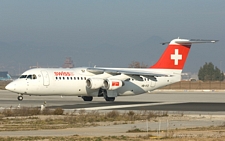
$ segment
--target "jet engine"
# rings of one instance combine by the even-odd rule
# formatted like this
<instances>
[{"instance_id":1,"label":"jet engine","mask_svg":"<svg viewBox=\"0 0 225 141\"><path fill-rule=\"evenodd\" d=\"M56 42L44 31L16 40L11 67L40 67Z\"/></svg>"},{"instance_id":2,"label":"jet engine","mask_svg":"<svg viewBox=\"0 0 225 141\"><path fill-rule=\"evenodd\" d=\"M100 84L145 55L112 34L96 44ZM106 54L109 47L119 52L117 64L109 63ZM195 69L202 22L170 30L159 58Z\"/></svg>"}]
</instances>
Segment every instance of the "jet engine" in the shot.
<instances>
[{"instance_id":1,"label":"jet engine","mask_svg":"<svg viewBox=\"0 0 225 141\"><path fill-rule=\"evenodd\" d=\"M103 86L103 81L105 80L98 78L90 78L86 80L86 84L87 88L92 89L97 89Z\"/></svg>"},{"instance_id":2,"label":"jet engine","mask_svg":"<svg viewBox=\"0 0 225 141\"><path fill-rule=\"evenodd\" d=\"M115 90L123 86L124 86L124 82L120 80L106 79L108 80L104 80L103 85L105 89L110 90Z\"/></svg>"}]
</instances>

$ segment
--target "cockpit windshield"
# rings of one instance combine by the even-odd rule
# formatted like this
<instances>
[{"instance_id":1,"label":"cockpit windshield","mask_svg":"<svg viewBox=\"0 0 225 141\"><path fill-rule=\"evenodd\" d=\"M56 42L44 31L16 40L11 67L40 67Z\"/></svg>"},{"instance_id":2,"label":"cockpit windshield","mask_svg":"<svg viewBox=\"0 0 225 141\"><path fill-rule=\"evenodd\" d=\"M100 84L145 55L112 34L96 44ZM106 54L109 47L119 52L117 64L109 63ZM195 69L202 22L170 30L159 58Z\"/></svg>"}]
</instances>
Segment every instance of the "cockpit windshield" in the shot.
<instances>
[{"instance_id":1,"label":"cockpit windshield","mask_svg":"<svg viewBox=\"0 0 225 141\"><path fill-rule=\"evenodd\" d=\"M27 78L28 79L32 79L32 75L28 75Z\"/></svg>"},{"instance_id":2,"label":"cockpit windshield","mask_svg":"<svg viewBox=\"0 0 225 141\"><path fill-rule=\"evenodd\" d=\"M21 78L26 78L28 76L26 75L22 75L18 78L23 79Z\"/></svg>"},{"instance_id":3,"label":"cockpit windshield","mask_svg":"<svg viewBox=\"0 0 225 141\"><path fill-rule=\"evenodd\" d=\"M37 79L37 76L35 74L31 74L29 75L22 75L18 78L22 79L26 78L27 79Z\"/></svg>"}]
</instances>

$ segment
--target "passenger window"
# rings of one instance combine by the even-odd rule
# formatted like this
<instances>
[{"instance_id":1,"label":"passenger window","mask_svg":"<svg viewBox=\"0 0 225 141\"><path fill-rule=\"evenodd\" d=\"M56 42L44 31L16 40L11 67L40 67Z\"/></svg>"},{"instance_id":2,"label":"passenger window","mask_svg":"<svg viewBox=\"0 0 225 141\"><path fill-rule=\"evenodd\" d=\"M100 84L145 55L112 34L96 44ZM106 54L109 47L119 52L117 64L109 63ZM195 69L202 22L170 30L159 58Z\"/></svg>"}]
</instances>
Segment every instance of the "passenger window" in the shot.
<instances>
[{"instance_id":1,"label":"passenger window","mask_svg":"<svg viewBox=\"0 0 225 141\"><path fill-rule=\"evenodd\" d=\"M76 80L76 77L74 77L74 80Z\"/></svg>"},{"instance_id":2,"label":"passenger window","mask_svg":"<svg viewBox=\"0 0 225 141\"><path fill-rule=\"evenodd\" d=\"M58 78L59 77L56 77L56 81Z\"/></svg>"},{"instance_id":3,"label":"passenger window","mask_svg":"<svg viewBox=\"0 0 225 141\"><path fill-rule=\"evenodd\" d=\"M69 80L69 77L67 77L67 80Z\"/></svg>"},{"instance_id":4,"label":"passenger window","mask_svg":"<svg viewBox=\"0 0 225 141\"><path fill-rule=\"evenodd\" d=\"M83 77L81 77L81 80L83 80Z\"/></svg>"},{"instance_id":5,"label":"passenger window","mask_svg":"<svg viewBox=\"0 0 225 141\"><path fill-rule=\"evenodd\" d=\"M61 77L58 78L61 80Z\"/></svg>"},{"instance_id":6,"label":"passenger window","mask_svg":"<svg viewBox=\"0 0 225 141\"><path fill-rule=\"evenodd\" d=\"M79 80L79 77L77 77L77 80Z\"/></svg>"},{"instance_id":7,"label":"passenger window","mask_svg":"<svg viewBox=\"0 0 225 141\"><path fill-rule=\"evenodd\" d=\"M63 76L63 81L65 79Z\"/></svg>"},{"instance_id":8,"label":"passenger window","mask_svg":"<svg viewBox=\"0 0 225 141\"><path fill-rule=\"evenodd\" d=\"M84 77L84 80L86 80L86 77Z\"/></svg>"}]
</instances>

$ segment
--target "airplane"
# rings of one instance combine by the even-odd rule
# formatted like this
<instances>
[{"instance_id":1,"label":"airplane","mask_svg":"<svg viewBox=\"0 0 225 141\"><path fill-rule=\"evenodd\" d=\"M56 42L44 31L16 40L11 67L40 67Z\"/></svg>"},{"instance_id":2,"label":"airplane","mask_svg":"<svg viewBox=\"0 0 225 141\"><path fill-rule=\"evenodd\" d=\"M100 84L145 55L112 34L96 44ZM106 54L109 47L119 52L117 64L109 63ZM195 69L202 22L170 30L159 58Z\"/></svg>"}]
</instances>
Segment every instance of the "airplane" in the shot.
<instances>
[{"instance_id":1,"label":"airplane","mask_svg":"<svg viewBox=\"0 0 225 141\"><path fill-rule=\"evenodd\" d=\"M157 62L152 66L148 68L115 68L93 67L64 68L36 68L25 71L19 78L8 84L5 88L10 91L18 94L18 100L21 101L23 100L23 95L38 96L51 96L55 95L64 96L76 96L80 97L85 101L92 101L94 97L103 97L107 101L114 101L116 97L121 96L133 96L146 93L167 85L181 81L181 74L190 50L192 44L197 43L214 43L219 40L186 39L174 39L170 42L162 43L163 45L168 43L168 45L164 52Z\"/></svg>"}]
</instances>

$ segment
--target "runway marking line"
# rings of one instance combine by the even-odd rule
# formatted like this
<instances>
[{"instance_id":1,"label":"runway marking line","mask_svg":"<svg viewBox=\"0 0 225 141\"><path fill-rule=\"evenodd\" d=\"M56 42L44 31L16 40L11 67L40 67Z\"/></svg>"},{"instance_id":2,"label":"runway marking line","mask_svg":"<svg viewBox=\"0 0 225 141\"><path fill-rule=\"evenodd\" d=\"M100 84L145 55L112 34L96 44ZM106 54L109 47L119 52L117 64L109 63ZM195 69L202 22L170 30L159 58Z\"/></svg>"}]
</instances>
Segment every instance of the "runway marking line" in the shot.
<instances>
[{"instance_id":1,"label":"runway marking line","mask_svg":"<svg viewBox=\"0 0 225 141\"><path fill-rule=\"evenodd\" d=\"M155 103L139 104L123 105L106 106L100 107L83 108L67 109L63 109L66 110L79 110L77 111L82 110L104 110L111 109L126 108L135 107L150 106L165 105L172 104L176 104L187 103L185 102L164 102L162 103Z\"/></svg>"}]
</instances>

